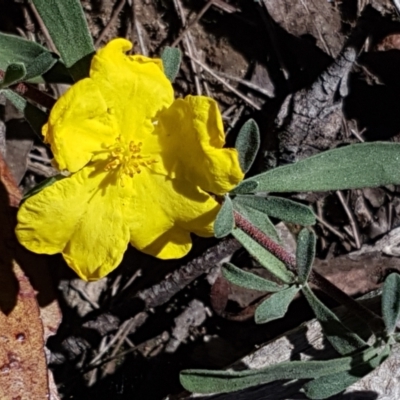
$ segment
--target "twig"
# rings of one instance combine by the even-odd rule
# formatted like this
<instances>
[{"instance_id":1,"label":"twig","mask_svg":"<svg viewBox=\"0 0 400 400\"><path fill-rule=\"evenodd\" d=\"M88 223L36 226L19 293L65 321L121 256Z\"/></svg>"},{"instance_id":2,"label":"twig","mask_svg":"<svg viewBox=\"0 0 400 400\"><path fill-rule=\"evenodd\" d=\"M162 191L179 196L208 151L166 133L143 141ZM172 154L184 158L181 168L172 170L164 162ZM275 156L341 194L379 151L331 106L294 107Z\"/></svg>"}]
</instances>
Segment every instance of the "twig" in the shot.
<instances>
[{"instance_id":1,"label":"twig","mask_svg":"<svg viewBox=\"0 0 400 400\"><path fill-rule=\"evenodd\" d=\"M242 247L235 239L222 240L216 245L208 249L199 257L191 261L168 276L161 282L137 293L135 297L144 301L146 309L162 305L169 301L173 296L201 275L213 267L223 259L229 256Z\"/></svg>"},{"instance_id":2,"label":"twig","mask_svg":"<svg viewBox=\"0 0 400 400\"><path fill-rule=\"evenodd\" d=\"M383 322L381 318L349 296L317 272L312 270L309 276L309 282L316 286L325 293L341 304L344 305L362 319L366 321L374 332L381 331L383 327ZM295 258L279 245L263 233L262 231L255 227L241 215L235 211L234 214L236 226L248 234L256 241L281 261L292 271L296 271L296 262Z\"/></svg>"},{"instance_id":3,"label":"twig","mask_svg":"<svg viewBox=\"0 0 400 400\"><path fill-rule=\"evenodd\" d=\"M354 129L350 129L351 133L361 142L365 142L366 141L362 138L361 134L365 132L366 128L365 128L360 132L359 132Z\"/></svg>"},{"instance_id":4,"label":"twig","mask_svg":"<svg viewBox=\"0 0 400 400\"><path fill-rule=\"evenodd\" d=\"M103 355L110 349L113 344L117 342L118 339L122 337L125 339L127 335L133 333L132 331L143 324L147 318L147 313L139 313L134 317L127 320L122 323L119 329L104 349L101 350L89 363L89 365L93 365L100 360Z\"/></svg>"},{"instance_id":5,"label":"twig","mask_svg":"<svg viewBox=\"0 0 400 400\"><path fill-rule=\"evenodd\" d=\"M225 78L239 83L253 90L258 92L267 97L270 98L274 97L272 93L267 90L262 88L250 81L239 78L223 72L218 71L217 74Z\"/></svg>"},{"instance_id":6,"label":"twig","mask_svg":"<svg viewBox=\"0 0 400 400\"><path fill-rule=\"evenodd\" d=\"M203 69L224 85L239 97L245 101L251 106L257 110L261 110L261 107L252 101L252 100L236 89L231 85L223 79L216 74L213 70L206 65L205 64L186 53L187 56L191 59Z\"/></svg>"},{"instance_id":7,"label":"twig","mask_svg":"<svg viewBox=\"0 0 400 400\"><path fill-rule=\"evenodd\" d=\"M145 56L148 56L148 51L143 39L142 30L143 28L141 24L137 18L135 18L135 24L136 32L138 39L139 46L141 51L141 54Z\"/></svg>"},{"instance_id":8,"label":"twig","mask_svg":"<svg viewBox=\"0 0 400 400\"><path fill-rule=\"evenodd\" d=\"M200 19L204 14L211 6L213 4L213 0L209 0L206 4L200 11L193 20L186 24L178 37L171 45L171 47L176 47L181 40L182 40L184 36L191 27L200 20Z\"/></svg>"},{"instance_id":9,"label":"twig","mask_svg":"<svg viewBox=\"0 0 400 400\"><path fill-rule=\"evenodd\" d=\"M238 109L231 121L228 125L228 127L226 131L226 135L228 135L233 128L234 128L241 117L242 114L245 108L244 104L243 106L242 104Z\"/></svg>"},{"instance_id":10,"label":"twig","mask_svg":"<svg viewBox=\"0 0 400 400\"><path fill-rule=\"evenodd\" d=\"M114 8L111 16L110 19L107 24L104 28L95 42L95 47L99 46L104 37L107 33L118 17L119 14L123 8L126 2L126 0L120 0L120 1L116 7Z\"/></svg>"},{"instance_id":11,"label":"twig","mask_svg":"<svg viewBox=\"0 0 400 400\"><path fill-rule=\"evenodd\" d=\"M48 45L51 51L57 54L59 54L57 49L44 23L33 2L28 2L30 8L36 19Z\"/></svg>"},{"instance_id":12,"label":"twig","mask_svg":"<svg viewBox=\"0 0 400 400\"><path fill-rule=\"evenodd\" d=\"M186 52L192 56L196 55L195 54L194 45L194 41L192 36L189 31L184 35L183 41L183 45ZM201 95L202 91L198 71L199 73L199 67L195 64L193 60L190 60L190 63L194 78L196 90L197 95ZM174 0L174 6L176 10L177 14L181 21L184 26L186 23L186 18L181 2L178 0Z\"/></svg>"},{"instance_id":13,"label":"twig","mask_svg":"<svg viewBox=\"0 0 400 400\"><path fill-rule=\"evenodd\" d=\"M321 217L318 215L316 215L316 219L325 227L332 233L339 237L342 241L346 241L346 239L344 235L327 222ZM349 239L350 244L354 247L356 246L354 242L350 240Z\"/></svg>"},{"instance_id":14,"label":"twig","mask_svg":"<svg viewBox=\"0 0 400 400\"><path fill-rule=\"evenodd\" d=\"M350 224L352 228L353 235L356 243L356 248L359 249L361 248L361 242L357 224L356 223L355 219L353 214L349 208L345 200L341 191L337 191L335 192L341 203L349 219Z\"/></svg>"}]
</instances>

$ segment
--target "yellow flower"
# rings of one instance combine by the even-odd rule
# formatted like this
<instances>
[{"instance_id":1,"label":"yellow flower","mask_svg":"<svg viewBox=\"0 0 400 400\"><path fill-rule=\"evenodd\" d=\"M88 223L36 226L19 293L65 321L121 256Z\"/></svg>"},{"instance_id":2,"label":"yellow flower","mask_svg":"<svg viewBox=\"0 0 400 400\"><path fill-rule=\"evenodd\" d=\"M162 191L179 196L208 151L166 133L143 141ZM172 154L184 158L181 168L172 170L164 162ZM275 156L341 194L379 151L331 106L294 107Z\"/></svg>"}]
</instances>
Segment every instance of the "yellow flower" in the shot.
<instances>
[{"instance_id":1,"label":"yellow flower","mask_svg":"<svg viewBox=\"0 0 400 400\"><path fill-rule=\"evenodd\" d=\"M224 138L222 121L216 102L209 98L200 96L188 96L174 101L172 86L164 74L161 60L124 54L133 46L126 39L115 39L97 52L91 63L90 76L76 83L57 101L43 130L45 139L51 146L55 160L60 169L69 171L71 175L44 189L24 202L19 211L16 232L19 241L31 251L49 254L61 253L68 264L84 280L96 280L106 275L119 265L129 242L139 250L162 259L179 258L187 254L191 247L191 232L204 237L213 236L213 223L220 206L211 194L221 195L235 187L243 178L236 149L222 149Z\"/></svg>"}]
</instances>

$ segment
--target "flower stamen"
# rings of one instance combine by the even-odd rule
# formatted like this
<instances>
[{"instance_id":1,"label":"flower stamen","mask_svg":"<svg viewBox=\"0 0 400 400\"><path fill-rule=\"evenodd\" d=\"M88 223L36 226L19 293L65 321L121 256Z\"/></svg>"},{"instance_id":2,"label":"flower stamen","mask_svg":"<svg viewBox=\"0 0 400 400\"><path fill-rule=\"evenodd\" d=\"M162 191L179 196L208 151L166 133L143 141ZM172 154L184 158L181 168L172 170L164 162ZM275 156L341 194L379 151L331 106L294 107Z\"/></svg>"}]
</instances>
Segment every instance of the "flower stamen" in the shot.
<instances>
[{"instance_id":1,"label":"flower stamen","mask_svg":"<svg viewBox=\"0 0 400 400\"><path fill-rule=\"evenodd\" d=\"M118 167L119 176L119 180L122 181L122 176L125 175L132 177L136 174L140 174L142 171L141 167L147 167L157 162L158 161L145 155L140 154L142 150L142 142L135 143L134 141L131 141L128 146L124 146L121 142L120 138L116 138L116 144L108 149L110 155L109 160L105 167L105 171L116 170Z\"/></svg>"}]
</instances>

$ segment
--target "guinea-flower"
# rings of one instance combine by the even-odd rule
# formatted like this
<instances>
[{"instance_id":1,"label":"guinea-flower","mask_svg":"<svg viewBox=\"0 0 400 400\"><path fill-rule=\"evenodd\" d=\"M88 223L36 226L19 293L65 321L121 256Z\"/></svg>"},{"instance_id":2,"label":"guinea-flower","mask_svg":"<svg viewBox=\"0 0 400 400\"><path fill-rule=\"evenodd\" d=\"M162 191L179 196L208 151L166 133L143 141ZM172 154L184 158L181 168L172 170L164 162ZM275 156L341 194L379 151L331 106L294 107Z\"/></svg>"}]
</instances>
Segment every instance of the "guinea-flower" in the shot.
<instances>
[{"instance_id":1,"label":"guinea-flower","mask_svg":"<svg viewBox=\"0 0 400 400\"><path fill-rule=\"evenodd\" d=\"M71 174L24 201L19 210L16 231L19 242L33 252L50 254L61 253L69 266L83 279L89 281L102 278L118 266L129 243L140 251L162 259L180 258L188 253L192 245L191 232L203 237L213 236L213 223L220 207L214 195L222 195L235 187L243 178L236 149L223 148L224 134L221 116L215 101L208 97L194 96L174 100L173 89L165 74L160 60L137 55L126 55L133 45L125 39L114 39L96 53L92 60L89 77L76 82L56 103L43 130L45 141L50 144L57 166Z\"/></svg>"}]
</instances>

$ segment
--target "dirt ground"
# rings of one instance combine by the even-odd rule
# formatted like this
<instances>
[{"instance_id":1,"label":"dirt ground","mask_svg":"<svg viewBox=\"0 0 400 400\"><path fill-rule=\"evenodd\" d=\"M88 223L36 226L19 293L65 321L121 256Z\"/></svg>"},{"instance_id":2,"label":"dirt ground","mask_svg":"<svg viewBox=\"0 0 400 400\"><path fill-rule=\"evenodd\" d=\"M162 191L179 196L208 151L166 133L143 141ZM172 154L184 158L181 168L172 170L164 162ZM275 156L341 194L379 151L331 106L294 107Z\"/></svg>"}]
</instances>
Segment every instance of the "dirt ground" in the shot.
<instances>
[{"instance_id":1,"label":"dirt ground","mask_svg":"<svg viewBox=\"0 0 400 400\"><path fill-rule=\"evenodd\" d=\"M379 140L400 141L400 12L390 0L281 0L200 0L83 0L82 4L96 45L100 46L118 35L134 41L134 53L159 56L165 46L178 46L184 54L181 69L173 86L178 97L194 94L210 96L218 101L224 119L228 145L232 145L240 127L248 118L254 118L260 126L263 146L249 175L283 165L344 144ZM63 318L57 333L48 339L49 363L62 399L133 399L160 400L180 394L179 371L185 368L224 368L258 346L313 316L301 297L295 301L284 319L260 326L253 323L251 306L261 294L234 287L222 279L219 272L221 258L231 257L237 265L262 273L262 269L234 242L194 238L194 248L184 260L160 261L130 248L119 268L103 280L93 283L81 282L58 256L47 257ZM378 287L389 270L400 270L398 258L382 253L374 244L400 224L400 187L389 187L328 193L291 194L292 198L312 206L317 216L318 254L316 268L350 295L360 295ZM9 103L0 104L0 149L23 193L56 172L51 165L51 154ZM23 35L46 45L46 39L29 4L23 1L0 0L0 31ZM289 249L298 226L281 226L280 231ZM53 86L45 89L55 96L66 88ZM353 253L368 245L370 251L358 255Z\"/></svg>"}]
</instances>

